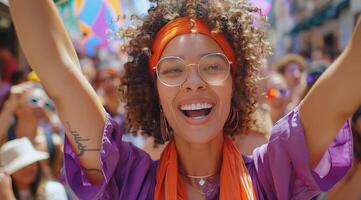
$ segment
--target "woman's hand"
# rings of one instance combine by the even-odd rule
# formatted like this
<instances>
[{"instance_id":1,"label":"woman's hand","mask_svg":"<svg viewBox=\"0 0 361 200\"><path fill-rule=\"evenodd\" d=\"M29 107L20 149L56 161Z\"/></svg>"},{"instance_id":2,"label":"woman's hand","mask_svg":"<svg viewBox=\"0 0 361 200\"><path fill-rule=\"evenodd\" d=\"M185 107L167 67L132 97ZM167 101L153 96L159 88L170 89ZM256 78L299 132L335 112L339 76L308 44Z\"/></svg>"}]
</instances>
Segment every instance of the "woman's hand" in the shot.
<instances>
[{"instance_id":1,"label":"woman's hand","mask_svg":"<svg viewBox=\"0 0 361 200\"><path fill-rule=\"evenodd\" d=\"M3 200L14 200L16 199L14 195L12 185L12 181L10 175L8 175L5 171L1 170L0 171L0 199Z\"/></svg>"}]
</instances>

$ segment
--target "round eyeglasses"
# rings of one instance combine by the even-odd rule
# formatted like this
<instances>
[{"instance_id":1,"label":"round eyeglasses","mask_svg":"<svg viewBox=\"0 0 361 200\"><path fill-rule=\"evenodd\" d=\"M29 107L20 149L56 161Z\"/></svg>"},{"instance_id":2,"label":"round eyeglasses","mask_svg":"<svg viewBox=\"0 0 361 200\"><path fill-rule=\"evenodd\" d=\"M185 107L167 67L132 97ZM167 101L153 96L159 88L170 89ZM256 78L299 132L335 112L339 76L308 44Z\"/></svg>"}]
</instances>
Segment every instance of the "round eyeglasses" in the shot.
<instances>
[{"instance_id":1,"label":"round eyeglasses","mask_svg":"<svg viewBox=\"0 0 361 200\"><path fill-rule=\"evenodd\" d=\"M205 55L199 60L198 64L186 64L182 58L174 56L170 56L160 59L156 66L153 68L156 72L157 76L161 83L165 85L170 87L174 87L182 85L187 79L189 75L190 71L187 66L196 66L198 73L202 80L212 85L216 85L222 82L227 79L230 73L230 66L232 63L224 54L220 53L211 53L206 55Z\"/></svg>"}]
</instances>

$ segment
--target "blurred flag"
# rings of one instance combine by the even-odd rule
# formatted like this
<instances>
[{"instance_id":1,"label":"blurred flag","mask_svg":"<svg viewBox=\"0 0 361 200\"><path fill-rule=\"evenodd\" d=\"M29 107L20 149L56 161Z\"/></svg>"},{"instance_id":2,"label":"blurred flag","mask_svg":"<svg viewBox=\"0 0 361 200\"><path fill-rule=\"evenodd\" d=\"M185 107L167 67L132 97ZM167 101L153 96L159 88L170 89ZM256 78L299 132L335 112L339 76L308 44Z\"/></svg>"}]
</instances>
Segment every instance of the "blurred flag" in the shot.
<instances>
[{"instance_id":1,"label":"blurred flag","mask_svg":"<svg viewBox=\"0 0 361 200\"><path fill-rule=\"evenodd\" d=\"M96 52L96 48L101 46L111 50L115 50L115 45L112 44L117 41L110 41L106 31L110 29L115 30L123 23L122 14L120 2L119 0L75 0L74 9L76 17L77 15L80 30L82 34L82 37L79 42L79 45L85 49L88 55L94 55Z\"/></svg>"},{"instance_id":2,"label":"blurred flag","mask_svg":"<svg viewBox=\"0 0 361 200\"><path fill-rule=\"evenodd\" d=\"M78 22L78 21L74 13L74 8L73 10L74 4L74 0L54 0L54 1L56 4L59 12L66 27L71 37L74 38L79 37L80 33Z\"/></svg>"}]
</instances>

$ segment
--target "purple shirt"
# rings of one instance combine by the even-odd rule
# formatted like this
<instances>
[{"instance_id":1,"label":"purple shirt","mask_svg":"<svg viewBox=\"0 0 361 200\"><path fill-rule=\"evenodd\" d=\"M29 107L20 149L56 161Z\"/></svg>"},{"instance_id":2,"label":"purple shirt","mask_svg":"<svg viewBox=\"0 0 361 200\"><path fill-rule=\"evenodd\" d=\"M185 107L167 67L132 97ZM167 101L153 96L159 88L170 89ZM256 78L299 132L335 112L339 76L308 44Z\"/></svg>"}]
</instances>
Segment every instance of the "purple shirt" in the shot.
<instances>
[{"instance_id":1,"label":"purple shirt","mask_svg":"<svg viewBox=\"0 0 361 200\"><path fill-rule=\"evenodd\" d=\"M321 192L329 189L346 174L352 163L352 139L350 123L346 122L332 143L315 169L309 169L308 151L300 118L298 107L276 123L272 130L272 134L269 143L254 150L252 158L244 156L246 166L249 171L258 199L277 199L281 200L296 199L303 200L310 199ZM156 173L158 162L152 160L148 154L131 144L122 141L122 132L116 122L107 115L106 125L104 129L100 157L105 181L98 185L91 185L84 174L80 166L77 157L72 149L68 140L65 141L64 174L67 182L80 199L110 199L139 200L153 199L156 181Z\"/></svg>"}]
</instances>

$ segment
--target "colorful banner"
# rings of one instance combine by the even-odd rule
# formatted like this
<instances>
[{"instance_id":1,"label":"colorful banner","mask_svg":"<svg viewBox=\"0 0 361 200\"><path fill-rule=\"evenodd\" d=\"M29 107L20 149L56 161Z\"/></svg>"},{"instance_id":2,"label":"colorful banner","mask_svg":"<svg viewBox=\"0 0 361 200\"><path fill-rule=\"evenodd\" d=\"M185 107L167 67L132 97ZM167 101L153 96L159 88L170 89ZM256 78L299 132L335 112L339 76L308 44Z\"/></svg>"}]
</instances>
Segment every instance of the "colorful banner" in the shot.
<instances>
[{"instance_id":1,"label":"colorful banner","mask_svg":"<svg viewBox=\"0 0 361 200\"><path fill-rule=\"evenodd\" d=\"M88 55L94 55L96 52L96 48L103 47L112 50L116 50L114 44L117 41L109 41L109 37L106 33L110 31L108 29L115 30L123 24L122 17L121 5L119 0L75 0L74 9L76 17L77 15L80 30L82 34L82 38L80 40L79 45L83 47Z\"/></svg>"}]
</instances>

